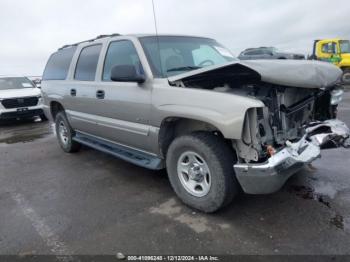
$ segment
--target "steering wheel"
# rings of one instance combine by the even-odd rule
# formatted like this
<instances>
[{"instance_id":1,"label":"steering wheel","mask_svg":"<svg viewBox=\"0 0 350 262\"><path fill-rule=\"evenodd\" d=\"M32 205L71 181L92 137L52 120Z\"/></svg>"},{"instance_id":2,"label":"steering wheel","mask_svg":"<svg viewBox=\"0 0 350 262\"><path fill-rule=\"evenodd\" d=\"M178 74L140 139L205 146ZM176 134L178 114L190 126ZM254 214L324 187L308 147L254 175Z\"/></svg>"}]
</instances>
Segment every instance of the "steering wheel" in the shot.
<instances>
[{"instance_id":1,"label":"steering wheel","mask_svg":"<svg viewBox=\"0 0 350 262\"><path fill-rule=\"evenodd\" d=\"M207 59L208 60L205 60L198 64L198 66L203 66L207 63L209 63L208 66L216 64L211 60Z\"/></svg>"}]
</instances>

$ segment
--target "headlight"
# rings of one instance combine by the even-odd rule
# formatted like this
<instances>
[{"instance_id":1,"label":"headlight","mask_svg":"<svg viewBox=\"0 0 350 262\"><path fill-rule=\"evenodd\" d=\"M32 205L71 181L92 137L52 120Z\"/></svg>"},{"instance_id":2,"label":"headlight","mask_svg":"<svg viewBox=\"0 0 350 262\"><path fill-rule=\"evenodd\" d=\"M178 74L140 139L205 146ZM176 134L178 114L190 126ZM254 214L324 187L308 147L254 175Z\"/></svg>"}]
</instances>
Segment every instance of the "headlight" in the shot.
<instances>
[{"instance_id":1,"label":"headlight","mask_svg":"<svg viewBox=\"0 0 350 262\"><path fill-rule=\"evenodd\" d=\"M342 100L344 91L339 89L336 89L331 92L331 105L338 105Z\"/></svg>"}]
</instances>

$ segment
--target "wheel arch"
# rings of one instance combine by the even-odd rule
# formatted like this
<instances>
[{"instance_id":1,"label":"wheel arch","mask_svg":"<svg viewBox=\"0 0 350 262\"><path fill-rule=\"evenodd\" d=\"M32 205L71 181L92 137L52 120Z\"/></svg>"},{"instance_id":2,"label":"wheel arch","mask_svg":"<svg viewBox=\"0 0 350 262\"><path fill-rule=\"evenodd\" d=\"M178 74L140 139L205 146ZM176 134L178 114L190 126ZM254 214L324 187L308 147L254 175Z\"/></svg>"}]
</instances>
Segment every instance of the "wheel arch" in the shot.
<instances>
[{"instance_id":1,"label":"wheel arch","mask_svg":"<svg viewBox=\"0 0 350 262\"><path fill-rule=\"evenodd\" d=\"M346 66L341 66L340 69L344 72L346 70L350 70L350 65Z\"/></svg>"},{"instance_id":2,"label":"wheel arch","mask_svg":"<svg viewBox=\"0 0 350 262\"><path fill-rule=\"evenodd\" d=\"M177 137L183 135L192 133L198 131L202 131L214 133L216 135L225 139L222 133L219 128L210 123L203 121L191 118L181 117L168 117L164 119L161 123L159 133L158 140L160 152L164 158L168 149L172 141Z\"/></svg>"},{"instance_id":3,"label":"wheel arch","mask_svg":"<svg viewBox=\"0 0 350 262\"><path fill-rule=\"evenodd\" d=\"M65 110L63 106L60 102L55 101L51 101L50 104L50 113L52 117L53 120L55 120L58 113L62 111L66 111Z\"/></svg>"}]
</instances>

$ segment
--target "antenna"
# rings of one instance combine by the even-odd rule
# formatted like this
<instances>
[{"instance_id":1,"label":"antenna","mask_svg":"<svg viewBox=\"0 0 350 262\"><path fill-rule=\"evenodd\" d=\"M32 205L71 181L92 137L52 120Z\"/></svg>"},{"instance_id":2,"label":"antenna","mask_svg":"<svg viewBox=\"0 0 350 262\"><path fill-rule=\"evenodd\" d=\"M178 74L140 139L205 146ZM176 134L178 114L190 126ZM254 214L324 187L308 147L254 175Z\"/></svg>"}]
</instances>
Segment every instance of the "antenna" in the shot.
<instances>
[{"instance_id":1,"label":"antenna","mask_svg":"<svg viewBox=\"0 0 350 262\"><path fill-rule=\"evenodd\" d=\"M158 32L156 16L154 1L155 0L152 0L153 14L154 19L154 23L156 34L157 46L159 58L159 62L160 66L161 74L164 75L163 70L161 58L160 46Z\"/></svg>"}]
</instances>

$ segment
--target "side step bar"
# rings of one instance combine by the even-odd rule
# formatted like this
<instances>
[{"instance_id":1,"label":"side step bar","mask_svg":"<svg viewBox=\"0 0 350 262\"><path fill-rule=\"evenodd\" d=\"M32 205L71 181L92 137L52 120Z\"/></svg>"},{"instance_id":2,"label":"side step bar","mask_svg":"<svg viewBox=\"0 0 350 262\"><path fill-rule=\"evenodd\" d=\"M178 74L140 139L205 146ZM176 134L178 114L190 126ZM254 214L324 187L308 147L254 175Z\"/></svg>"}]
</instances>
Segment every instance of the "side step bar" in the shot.
<instances>
[{"instance_id":1,"label":"side step bar","mask_svg":"<svg viewBox=\"0 0 350 262\"><path fill-rule=\"evenodd\" d=\"M164 169L164 163L162 159L152 155L142 152L123 146L110 142L88 135L76 131L76 135L72 139L77 142L100 151L107 153L136 165L146 168L154 170Z\"/></svg>"}]
</instances>

